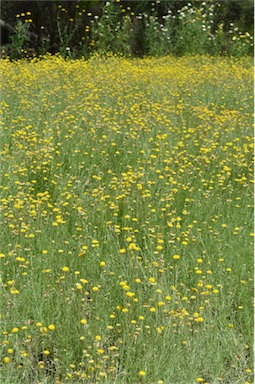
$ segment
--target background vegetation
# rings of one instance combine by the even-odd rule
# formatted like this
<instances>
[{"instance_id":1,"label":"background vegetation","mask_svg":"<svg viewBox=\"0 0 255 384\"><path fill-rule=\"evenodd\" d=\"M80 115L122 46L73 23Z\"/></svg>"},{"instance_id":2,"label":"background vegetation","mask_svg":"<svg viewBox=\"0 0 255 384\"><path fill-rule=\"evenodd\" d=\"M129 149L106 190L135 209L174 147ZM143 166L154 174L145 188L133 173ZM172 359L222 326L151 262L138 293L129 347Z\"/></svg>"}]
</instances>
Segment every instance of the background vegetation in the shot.
<instances>
[{"instance_id":1,"label":"background vegetation","mask_svg":"<svg viewBox=\"0 0 255 384\"><path fill-rule=\"evenodd\" d=\"M1 4L2 19L13 29L7 28L2 35L2 55L16 58L41 54L60 52L62 56L79 57L83 56L87 58L96 52L112 52L124 55L140 56L147 55L164 55L168 54L183 55L192 53L225 54L240 56L253 53L253 24L254 4L252 0L198 1L117 1L64 1L60 2L52 1L4 1Z\"/></svg>"}]
</instances>

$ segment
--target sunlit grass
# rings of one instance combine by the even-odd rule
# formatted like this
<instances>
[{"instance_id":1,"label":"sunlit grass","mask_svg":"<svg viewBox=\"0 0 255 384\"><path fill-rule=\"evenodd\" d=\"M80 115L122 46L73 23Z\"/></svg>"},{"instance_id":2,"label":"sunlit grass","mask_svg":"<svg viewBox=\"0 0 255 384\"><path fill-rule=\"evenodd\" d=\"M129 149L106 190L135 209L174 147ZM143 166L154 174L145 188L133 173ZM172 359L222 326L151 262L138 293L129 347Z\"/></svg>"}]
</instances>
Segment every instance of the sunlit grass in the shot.
<instances>
[{"instance_id":1,"label":"sunlit grass","mask_svg":"<svg viewBox=\"0 0 255 384\"><path fill-rule=\"evenodd\" d=\"M6 384L28 383L163 383L167 384L216 383L253 383L253 309L252 305L253 283L253 137L253 59L233 59L197 57L126 60L113 57L102 59L95 57L88 61L66 61L56 56L42 60L11 62L1 60L2 81L1 176L1 263L3 296L1 322L2 331L1 374Z\"/></svg>"}]
</instances>

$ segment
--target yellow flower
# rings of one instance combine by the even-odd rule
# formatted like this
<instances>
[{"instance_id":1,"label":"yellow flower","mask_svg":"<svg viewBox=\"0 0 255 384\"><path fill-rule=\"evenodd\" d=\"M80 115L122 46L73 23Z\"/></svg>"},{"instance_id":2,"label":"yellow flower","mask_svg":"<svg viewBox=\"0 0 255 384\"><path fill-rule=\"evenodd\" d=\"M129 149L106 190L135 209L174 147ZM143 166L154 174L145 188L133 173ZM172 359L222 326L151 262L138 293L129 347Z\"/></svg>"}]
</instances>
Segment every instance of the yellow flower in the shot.
<instances>
[{"instance_id":1,"label":"yellow flower","mask_svg":"<svg viewBox=\"0 0 255 384\"><path fill-rule=\"evenodd\" d=\"M195 321L199 323L200 321L200 323L203 322L204 322L204 318L199 316L196 318L195 317Z\"/></svg>"},{"instance_id":2,"label":"yellow flower","mask_svg":"<svg viewBox=\"0 0 255 384\"><path fill-rule=\"evenodd\" d=\"M8 364L10 362L10 358L8 357L4 357L3 362L5 363L3 364Z\"/></svg>"},{"instance_id":3,"label":"yellow flower","mask_svg":"<svg viewBox=\"0 0 255 384\"><path fill-rule=\"evenodd\" d=\"M10 290L10 293L13 294L19 294L19 290L15 289L17 288L12 287Z\"/></svg>"},{"instance_id":4,"label":"yellow flower","mask_svg":"<svg viewBox=\"0 0 255 384\"><path fill-rule=\"evenodd\" d=\"M48 326L48 329L52 331L55 330L55 325L51 324Z\"/></svg>"},{"instance_id":5,"label":"yellow flower","mask_svg":"<svg viewBox=\"0 0 255 384\"><path fill-rule=\"evenodd\" d=\"M143 377L147 374L146 373L145 371L139 371L139 376Z\"/></svg>"},{"instance_id":6,"label":"yellow flower","mask_svg":"<svg viewBox=\"0 0 255 384\"><path fill-rule=\"evenodd\" d=\"M38 367L39 369L43 369L44 367L45 366L43 361L39 361L38 363Z\"/></svg>"}]
</instances>

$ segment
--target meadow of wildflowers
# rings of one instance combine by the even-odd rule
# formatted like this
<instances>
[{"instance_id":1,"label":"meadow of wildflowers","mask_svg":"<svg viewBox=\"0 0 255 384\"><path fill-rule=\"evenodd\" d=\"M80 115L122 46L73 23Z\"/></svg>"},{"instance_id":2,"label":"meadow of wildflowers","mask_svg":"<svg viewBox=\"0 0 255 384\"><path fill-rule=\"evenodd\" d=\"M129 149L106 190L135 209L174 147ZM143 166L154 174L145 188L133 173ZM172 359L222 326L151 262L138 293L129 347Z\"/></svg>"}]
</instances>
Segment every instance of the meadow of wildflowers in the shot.
<instances>
[{"instance_id":1,"label":"meadow of wildflowers","mask_svg":"<svg viewBox=\"0 0 255 384\"><path fill-rule=\"evenodd\" d=\"M3 384L84 383L247 384L253 382L253 235L253 62L251 58L238 59L203 56L151 58L127 60L113 56L73 61L50 55L41 60L1 61L2 85L1 114L1 282L2 292L0 380Z\"/></svg>"}]
</instances>

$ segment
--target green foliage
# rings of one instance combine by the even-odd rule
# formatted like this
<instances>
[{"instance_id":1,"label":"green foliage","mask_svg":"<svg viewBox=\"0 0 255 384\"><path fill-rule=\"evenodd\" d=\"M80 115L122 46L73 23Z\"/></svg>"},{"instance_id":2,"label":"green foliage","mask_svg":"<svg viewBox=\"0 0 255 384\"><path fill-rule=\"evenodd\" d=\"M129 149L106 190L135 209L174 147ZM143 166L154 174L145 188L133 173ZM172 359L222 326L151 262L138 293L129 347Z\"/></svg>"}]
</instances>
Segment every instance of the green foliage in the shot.
<instances>
[{"instance_id":1,"label":"green foliage","mask_svg":"<svg viewBox=\"0 0 255 384\"><path fill-rule=\"evenodd\" d=\"M17 59L18 59L24 56L24 52L26 45L28 41L28 35L29 27L30 27L29 23L25 23L18 19L14 28L14 31L11 37L10 54L12 58Z\"/></svg>"},{"instance_id":2,"label":"green foliage","mask_svg":"<svg viewBox=\"0 0 255 384\"><path fill-rule=\"evenodd\" d=\"M72 57L72 51L71 47L75 45L75 39L77 32L81 26L81 18L82 14L76 10L74 17L70 17L66 8L65 8L60 5L58 8L57 19L57 27L59 42L59 51L62 57Z\"/></svg>"},{"instance_id":3,"label":"green foliage","mask_svg":"<svg viewBox=\"0 0 255 384\"><path fill-rule=\"evenodd\" d=\"M158 16L144 14L144 50L147 55L152 56L161 56L167 53L166 48L167 48L166 44L166 40L164 34L164 26L158 22L157 17Z\"/></svg>"},{"instance_id":4,"label":"green foliage","mask_svg":"<svg viewBox=\"0 0 255 384\"><path fill-rule=\"evenodd\" d=\"M248 54L252 55L253 49L253 37L247 32L243 34L240 32L238 27L231 22L229 28L225 27L222 23L215 23L218 11L216 4L205 3L200 3L198 7L194 7L190 3L180 9L174 15L170 9L166 15L162 16L161 20L156 16L149 16L145 13L142 15L144 19L145 53L151 55L162 55L171 53L179 55L194 54L228 54L240 57Z\"/></svg>"},{"instance_id":5,"label":"green foliage","mask_svg":"<svg viewBox=\"0 0 255 384\"><path fill-rule=\"evenodd\" d=\"M94 50L98 52L103 54L109 52L122 54L127 55L131 53L131 19L130 15L126 15L122 16L121 11L119 7L116 3L108 1L103 8L103 12L100 18L96 17L93 21L92 26L92 43Z\"/></svg>"},{"instance_id":6,"label":"green foliage","mask_svg":"<svg viewBox=\"0 0 255 384\"><path fill-rule=\"evenodd\" d=\"M240 57L248 55L253 55L253 46L251 43L252 36L247 32L245 33L238 33L237 35L233 35L231 40L228 45L228 53L233 56Z\"/></svg>"},{"instance_id":7,"label":"green foliage","mask_svg":"<svg viewBox=\"0 0 255 384\"><path fill-rule=\"evenodd\" d=\"M178 19L175 36L176 40L175 43L175 50L177 54L195 54L193 53L203 54L207 52L208 33L210 33L210 26L207 19L208 11L202 7L196 9L196 8L185 6L178 13ZM209 25L209 31L207 28Z\"/></svg>"}]
</instances>

